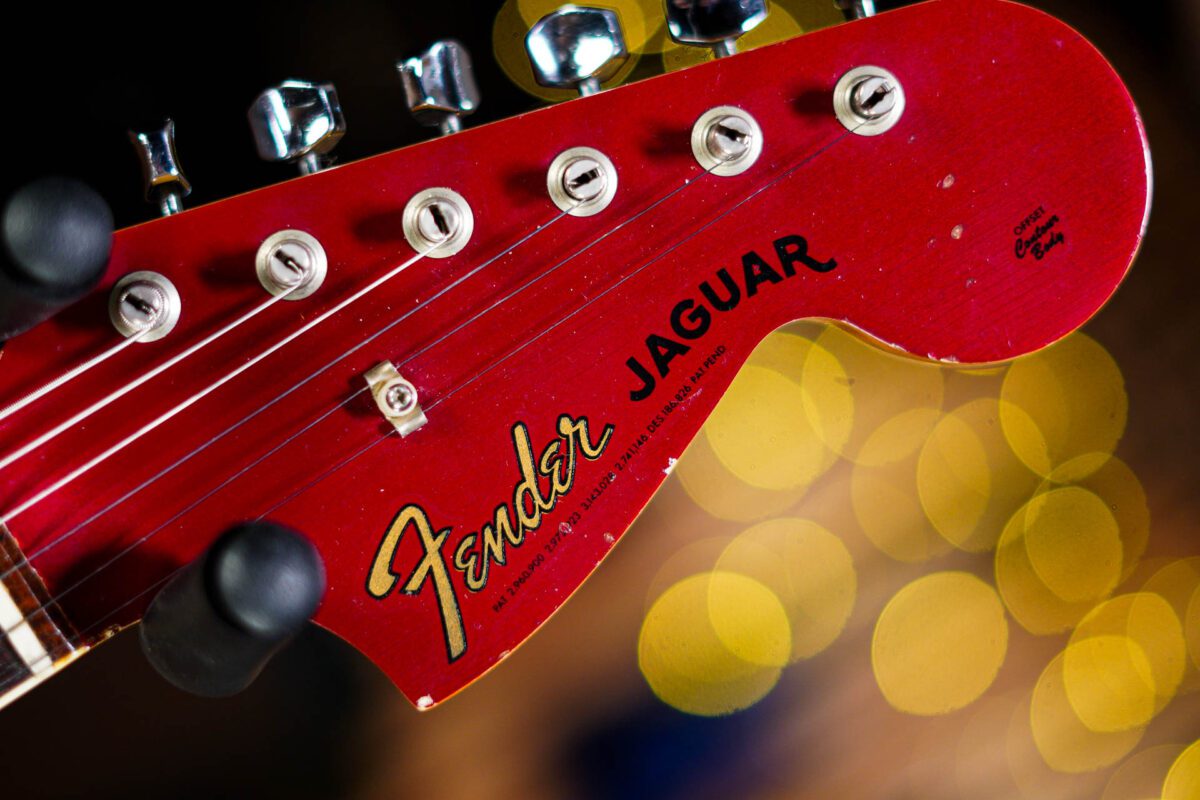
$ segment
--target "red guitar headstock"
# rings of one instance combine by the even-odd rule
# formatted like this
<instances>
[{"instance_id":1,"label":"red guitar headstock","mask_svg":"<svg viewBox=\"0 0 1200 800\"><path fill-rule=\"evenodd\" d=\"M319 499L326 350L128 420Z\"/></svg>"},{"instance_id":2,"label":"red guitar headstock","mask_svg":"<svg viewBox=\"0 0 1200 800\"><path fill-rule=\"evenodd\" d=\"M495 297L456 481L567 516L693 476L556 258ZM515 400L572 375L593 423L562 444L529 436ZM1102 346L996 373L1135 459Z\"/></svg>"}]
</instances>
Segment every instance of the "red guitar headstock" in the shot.
<instances>
[{"instance_id":1,"label":"red guitar headstock","mask_svg":"<svg viewBox=\"0 0 1200 800\"><path fill-rule=\"evenodd\" d=\"M133 271L169 277L182 306L170 334L130 346L0 423L0 513L82 648L137 620L159 587L233 522L266 517L305 532L323 555L330 585L316 620L366 653L422 708L441 701L496 664L533 632L595 569L657 489L755 345L770 331L798 317L832 318L912 356L963 363L1005 360L1049 345L1087 321L1117 288L1139 247L1149 205L1150 172L1145 138L1132 100L1103 57L1077 33L1040 12L996 0L936 0L325 171L121 231L103 285L68 311L7 343L0 364L0 395L9 403L118 343L108 319L110 291ZM273 302L258 276L283 284L323 255L328 264L321 286ZM761 151L735 168L720 160L723 146Z\"/></svg>"}]
</instances>

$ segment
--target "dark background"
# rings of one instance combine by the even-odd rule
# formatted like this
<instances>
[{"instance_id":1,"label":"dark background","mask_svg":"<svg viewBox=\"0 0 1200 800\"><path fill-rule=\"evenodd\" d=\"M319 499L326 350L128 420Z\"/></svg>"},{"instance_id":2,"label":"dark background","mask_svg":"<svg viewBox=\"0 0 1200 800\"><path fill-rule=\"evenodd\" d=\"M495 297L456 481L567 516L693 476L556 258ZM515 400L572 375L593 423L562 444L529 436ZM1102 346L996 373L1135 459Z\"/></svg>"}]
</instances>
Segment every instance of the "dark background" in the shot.
<instances>
[{"instance_id":1,"label":"dark background","mask_svg":"<svg viewBox=\"0 0 1200 800\"><path fill-rule=\"evenodd\" d=\"M640 554L635 546L619 548L594 580L526 647L444 709L419 716L366 660L331 636L313 630L280 656L249 691L234 699L215 701L190 698L167 686L141 659L135 636L126 633L0 714L0 792L5 797L332 797L695 796L735 790L715 774L703 792L683 776L705 759L735 759L742 731L781 706L802 714L785 693L729 721L692 720L657 705L629 662L629 631L605 633L605 592L621 592L621 570ZM407 115L392 63L441 37L456 36L473 52L484 103L470 124L482 124L542 105L511 83L492 61L492 26L497 4L466 0L324 2L24 5L29 17L5 19L2 64L5 141L0 197L30 178L51 172L80 176L106 196L121 227L151 218L126 130L169 114L176 120L181 161L196 190L187 205L211 202L292 176L291 169L256 159L244 109L264 86L292 76L335 81L350 128L336 154L347 162L422 140L430 135ZM1116 64L1145 115L1156 166L1155 208L1144 252L1128 283L1088 330L1111 350L1126 375L1132 410L1123 453L1140 470L1159 522L1195 518L1197 337L1195 123L1200 109L1200 11L1195 0L1098 3L1093 0L1040 0L1034 3L1079 28ZM586 652L616 646L631 677L556 663L555 640ZM512 710L559 703L561 732L526 752L519 745L547 716ZM513 753L504 774L494 773L496 748ZM509 695L498 711L496 693Z\"/></svg>"}]
</instances>

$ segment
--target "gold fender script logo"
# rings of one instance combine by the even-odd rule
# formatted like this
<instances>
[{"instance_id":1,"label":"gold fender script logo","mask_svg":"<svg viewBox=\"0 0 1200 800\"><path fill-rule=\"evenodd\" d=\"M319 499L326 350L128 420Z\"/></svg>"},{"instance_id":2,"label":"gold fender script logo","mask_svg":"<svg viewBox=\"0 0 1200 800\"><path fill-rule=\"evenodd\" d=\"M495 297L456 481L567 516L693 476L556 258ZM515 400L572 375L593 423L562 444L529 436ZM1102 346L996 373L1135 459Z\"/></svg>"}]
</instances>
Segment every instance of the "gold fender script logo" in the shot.
<instances>
[{"instance_id":1,"label":"gold fender script logo","mask_svg":"<svg viewBox=\"0 0 1200 800\"><path fill-rule=\"evenodd\" d=\"M575 419L563 414L557 419L557 437L549 442L535 461L528 429L523 422L514 424L511 433L521 479L514 486L511 504L498 504L490 521L459 539L452 561L470 592L480 592L487 584L491 562L502 567L506 562L506 545L519 548L528 534L539 529L543 519L571 489L575 480L577 453L592 462L600 458L609 443L614 427L607 424L593 442L586 416ZM453 529L449 527L435 531L425 511L415 503L403 506L388 528L374 558L367 582L367 592L376 599L386 598L405 575L392 564L404 533L412 527L424 553L401 587L403 594L415 595L431 584L438 602L449 660L453 662L466 651L467 643L458 601L441 548Z\"/></svg>"}]
</instances>

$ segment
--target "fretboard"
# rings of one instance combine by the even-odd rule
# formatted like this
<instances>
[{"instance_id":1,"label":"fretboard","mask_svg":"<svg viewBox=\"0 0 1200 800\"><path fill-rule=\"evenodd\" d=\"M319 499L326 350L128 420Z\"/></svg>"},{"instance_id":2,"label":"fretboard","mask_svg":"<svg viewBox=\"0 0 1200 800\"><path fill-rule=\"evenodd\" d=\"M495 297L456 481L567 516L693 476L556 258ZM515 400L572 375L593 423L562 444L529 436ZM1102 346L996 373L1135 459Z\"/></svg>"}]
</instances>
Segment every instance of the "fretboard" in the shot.
<instances>
[{"instance_id":1,"label":"fretboard","mask_svg":"<svg viewBox=\"0 0 1200 800\"><path fill-rule=\"evenodd\" d=\"M52 602L44 585L31 565L27 562L18 545L6 528L0 525L0 708L9 703L52 675L80 652L71 641L71 630Z\"/></svg>"}]
</instances>

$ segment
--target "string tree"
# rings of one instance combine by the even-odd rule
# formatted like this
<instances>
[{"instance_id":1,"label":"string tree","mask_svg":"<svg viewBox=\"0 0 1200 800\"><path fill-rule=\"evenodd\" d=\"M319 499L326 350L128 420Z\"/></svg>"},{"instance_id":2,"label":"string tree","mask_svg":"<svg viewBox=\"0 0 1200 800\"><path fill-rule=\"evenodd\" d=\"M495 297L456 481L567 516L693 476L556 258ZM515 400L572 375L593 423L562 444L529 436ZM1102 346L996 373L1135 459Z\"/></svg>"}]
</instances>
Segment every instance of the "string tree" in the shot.
<instances>
[{"instance_id":1,"label":"string tree","mask_svg":"<svg viewBox=\"0 0 1200 800\"><path fill-rule=\"evenodd\" d=\"M469 53L461 43L452 39L438 40L421 54L396 62L396 69L403 87L408 108L419 124L439 129L443 136L462 130L462 118L475 112L481 100Z\"/></svg>"},{"instance_id":2,"label":"string tree","mask_svg":"<svg viewBox=\"0 0 1200 800\"><path fill-rule=\"evenodd\" d=\"M175 143L175 123L168 117L160 127L144 131L129 130L128 134L136 152L141 166L146 200L156 205L164 217L183 211L182 199L191 193L191 186L180 166Z\"/></svg>"},{"instance_id":3,"label":"string tree","mask_svg":"<svg viewBox=\"0 0 1200 800\"><path fill-rule=\"evenodd\" d=\"M329 155L346 131L346 123L333 83L288 80L262 92L251 105L247 113L258 155L267 161L296 163L301 173L307 175L324 169L332 163Z\"/></svg>"},{"instance_id":4,"label":"string tree","mask_svg":"<svg viewBox=\"0 0 1200 800\"><path fill-rule=\"evenodd\" d=\"M601 83L615 76L629 56L618 16L613 10L583 6L565 5L541 18L528 32L525 42L535 80L541 85L552 88L575 88L582 97L600 92Z\"/></svg>"},{"instance_id":5,"label":"string tree","mask_svg":"<svg viewBox=\"0 0 1200 800\"><path fill-rule=\"evenodd\" d=\"M668 30L672 39L682 45L711 48L715 56L719 58L737 53L736 40L763 22L768 14L767 0L666 0L665 5Z\"/></svg>"}]
</instances>

